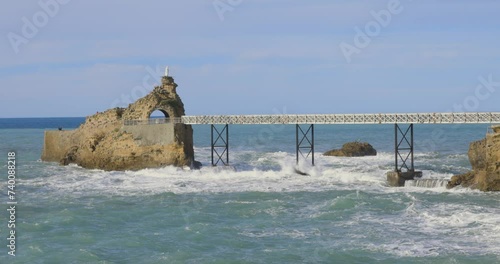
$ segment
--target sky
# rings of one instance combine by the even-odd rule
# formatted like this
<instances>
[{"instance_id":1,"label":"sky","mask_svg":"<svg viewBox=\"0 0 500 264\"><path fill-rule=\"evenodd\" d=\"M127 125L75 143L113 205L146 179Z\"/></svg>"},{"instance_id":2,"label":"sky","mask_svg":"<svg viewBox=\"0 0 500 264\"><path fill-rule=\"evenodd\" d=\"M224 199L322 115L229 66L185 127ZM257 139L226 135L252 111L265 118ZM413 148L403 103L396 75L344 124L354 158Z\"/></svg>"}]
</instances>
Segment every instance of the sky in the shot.
<instances>
[{"instance_id":1,"label":"sky","mask_svg":"<svg viewBox=\"0 0 500 264\"><path fill-rule=\"evenodd\" d=\"M177 90L185 105L187 115L243 114L387 113L500 111L500 1L490 0L423 0L419 1L403 0L314 0L188 0L184 1L162 0L127 1L111 0L40 0L36 1L5 1L0 12L0 118L23 117L83 117L118 106L123 107L150 92L161 77L167 64L178 86Z\"/></svg>"}]
</instances>

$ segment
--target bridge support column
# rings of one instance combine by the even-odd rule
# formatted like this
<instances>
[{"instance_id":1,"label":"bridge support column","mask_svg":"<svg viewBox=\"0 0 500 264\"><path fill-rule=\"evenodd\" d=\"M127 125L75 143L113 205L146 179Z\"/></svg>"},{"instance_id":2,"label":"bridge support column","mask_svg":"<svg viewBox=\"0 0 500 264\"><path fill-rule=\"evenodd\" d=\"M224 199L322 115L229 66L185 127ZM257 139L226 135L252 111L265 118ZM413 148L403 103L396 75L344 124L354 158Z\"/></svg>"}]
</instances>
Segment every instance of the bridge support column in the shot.
<instances>
[{"instance_id":1,"label":"bridge support column","mask_svg":"<svg viewBox=\"0 0 500 264\"><path fill-rule=\"evenodd\" d=\"M405 180L412 180L416 177L422 177L422 171L415 171L414 166L414 125L410 124L407 129L402 129L396 122L395 127L395 170L387 173L387 178L389 185L394 186L404 186Z\"/></svg>"},{"instance_id":2,"label":"bridge support column","mask_svg":"<svg viewBox=\"0 0 500 264\"><path fill-rule=\"evenodd\" d=\"M296 124L296 162L298 165L300 156L304 157L307 161L310 155L313 167L315 163L314 156L314 124L309 125L308 129L302 129L301 125Z\"/></svg>"},{"instance_id":3,"label":"bridge support column","mask_svg":"<svg viewBox=\"0 0 500 264\"><path fill-rule=\"evenodd\" d=\"M217 166L220 162L225 166L229 166L229 134L228 130L229 126L227 124L218 129L215 125L211 125L211 160L212 166Z\"/></svg>"}]
</instances>

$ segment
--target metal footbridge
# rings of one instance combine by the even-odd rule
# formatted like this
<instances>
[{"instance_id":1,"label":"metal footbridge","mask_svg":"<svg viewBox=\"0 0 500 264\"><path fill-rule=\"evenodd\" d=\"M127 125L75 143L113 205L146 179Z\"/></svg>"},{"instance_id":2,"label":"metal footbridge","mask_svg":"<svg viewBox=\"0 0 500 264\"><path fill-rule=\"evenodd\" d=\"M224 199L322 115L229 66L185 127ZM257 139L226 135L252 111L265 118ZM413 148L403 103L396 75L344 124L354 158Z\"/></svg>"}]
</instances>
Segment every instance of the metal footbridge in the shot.
<instances>
[{"instance_id":1,"label":"metal footbridge","mask_svg":"<svg viewBox=\"0 0 500 264\"><path fill-rule=\"evenodd\" d=\"M414 172L414 124L489 124L500 123L500 112L470 112L468 113L397 113L375 114L311 114L295 115L291 114L273 115L218 115L196 116L183 116L170 121L186 124L196 125L201 124L211 125L211 164L216 167L219 163L229 165L229 125L263 124L288 124L296 125L296 160L299 164L299 158L311 159L312 166L314 163L314 124L394 124L395 144L395 172ZM400 124L410 124L406 127L402 128Z\"/></svg>"},{"instance_id":2,"label":"metal footbridge","mask_svg":"<svg viewBox=\"0 0 500 264\"><path fill-rule=\"evenodd\" d=\"M150 125L168 123L174 123L190 125L211 125L211 166L224 165L229 165L229 125L269 125L280 124L296 126L295 140L296 144L296 160L298 164L301 157L311 161L314 166L314 124L329 124L333 125L350 124L394 124L395 174L408 173L412 179L416 174L414 167L414 124L500 124L500 112L470 112L468 113L398 113L376 114L311 114L295 115L291 114L271 115L217 115L185 116L172 118L141 120L126 120L124 125ZM402 124L409 124L403 127Z\"/></svg>"},{"instance_id":3,"label":"metal footbridge","mask_svg":"<svg viewBox=\"0 0 500 264\"><path fill-rule=\"evenodd\" d=\"M476 113L427 113L375 114L316 114L294 115L290 114L276 115L218 115L196 116L182 116L173 122L188 124L253 124L397 124L467 124L490 123L500 123L500 112L478 112Z\"/></svg>"}]
</instances>

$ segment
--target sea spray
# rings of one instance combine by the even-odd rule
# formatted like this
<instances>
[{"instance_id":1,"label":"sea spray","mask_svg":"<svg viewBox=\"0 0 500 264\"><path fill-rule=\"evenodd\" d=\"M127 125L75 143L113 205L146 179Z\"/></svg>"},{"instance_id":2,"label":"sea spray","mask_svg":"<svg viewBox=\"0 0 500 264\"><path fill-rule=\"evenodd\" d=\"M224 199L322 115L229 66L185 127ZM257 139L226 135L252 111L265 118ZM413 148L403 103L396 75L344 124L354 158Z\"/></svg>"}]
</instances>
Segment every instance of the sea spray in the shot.
<instances>
[{"instance_id":1,"label":"sea spray","mask_svg":"<svg viewBox=\"0 0 500 264\"><path fill-rule=\"evenodd\" d=\"M145 261L163 263L210 262L321 263L408 263L415 262L438 263L454 262L465 263L499 263L500 249L500 194L479 192L465 188L454 189L405 187L393 188L386 186L385 172L394 169L393 133L389 126L369 126L362 130L349 127L318 126L316 141L318 153L358 138L369 141L380 152L375 157L343 158L316 156L316 166L306 168L310 176L295 175L294 133L275 134L275 140L260 148L249 146L238 149L238 142L245 142L237 127L233 128L230 163L236 170L205 166L196 171L172 167L120 172L89 170L76 166L61 167L56 163L36 162L40 155L43 130L20 130L0 129L0 137L8 143L0 145L0 151L18 147L20 164L19 169L22 202L19 206L19 230L16 260L20 263L59 263L62 259L86 262L141 263ZM448 179L454 174L467 169L467 148L474 135L484 136L484 127L473 126L458 130L444 126L454 144L437 145L438 153L416 152L416 168L423 169L425 179ZM210 155L209 139L195 127L196 159L208 164ZM416 136L424 138L431 133L434 126L418 126ZM248 134L257 134L260 127L248 127ZM9 263L6 247L0 263ZM0 188L6 189L6 183L0 181Z\"/></svg>"}]
</instances>

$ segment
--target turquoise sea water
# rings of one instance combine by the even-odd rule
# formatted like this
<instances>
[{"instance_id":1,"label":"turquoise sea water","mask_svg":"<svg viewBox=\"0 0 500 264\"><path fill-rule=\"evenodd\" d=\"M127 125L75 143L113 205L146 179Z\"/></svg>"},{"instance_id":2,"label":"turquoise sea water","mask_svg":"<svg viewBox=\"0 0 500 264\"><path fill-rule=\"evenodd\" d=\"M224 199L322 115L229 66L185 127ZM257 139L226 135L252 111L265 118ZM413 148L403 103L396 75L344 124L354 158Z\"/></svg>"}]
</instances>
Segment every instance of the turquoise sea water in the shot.
<instances>
[{"instance_id":1,"label":"turquoise sea water","mask_svg":"<svg viewBox=\"0 0 500 264\"><path fill-rule=\"evenodd\" d=\"M294 174L295 126L230 126L230 160L232 168L210 167L209 162L210 131L208 126L194 126L196 159L206 165L200 170L171 167L122 172L108 172L84 169L76 166L61 167L56 164L40 162L44 129L62 127L66 129L78 126L84 119L0 119L0 155L2 155L0 187L4 209L0 215L0 232L4 245L0 247L0 263L500 263L500 194L458 189L408 187L392 188L386 185L385 172L393 169L393 125L316 126L316 167L301 164L301 169L309 172L310 177ZM484 137L489 125L415 125L416 167L424 171L424 178L449 179L452 175L470 170L466 153L470 142ZM16 257L8 256L7 167L8 151L16 151L17 173ZM353 158L322 157L320 153L353 140L369 141L380 153L375 157Z\"/></svg>"}]
</instances>

